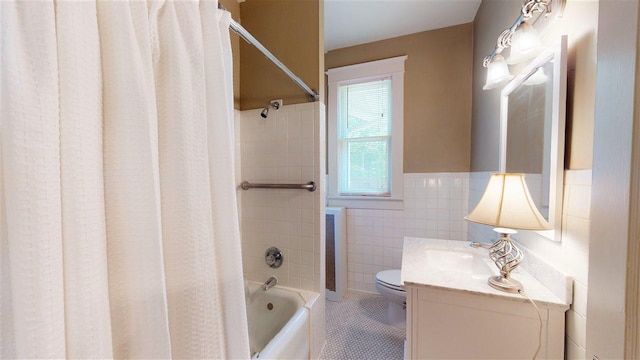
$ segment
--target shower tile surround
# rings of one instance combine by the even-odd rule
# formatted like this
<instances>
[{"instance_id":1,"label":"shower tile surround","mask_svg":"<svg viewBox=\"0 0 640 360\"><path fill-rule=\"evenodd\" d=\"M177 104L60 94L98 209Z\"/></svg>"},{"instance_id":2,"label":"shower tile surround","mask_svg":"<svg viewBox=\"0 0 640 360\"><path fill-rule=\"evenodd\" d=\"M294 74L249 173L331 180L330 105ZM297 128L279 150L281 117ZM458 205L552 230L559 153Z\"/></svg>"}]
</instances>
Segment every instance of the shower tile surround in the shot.
<instances>
[{"instance_id":1,"label":"shower tile surround","mask_svg":"<svg viewBox=\"0 0 640 360\"><path fill-rule=\"evenodd\" d=\"M324 201L320 196L321 191L253 189L248 191L241 191L241 227L243 246L243 263L245 279L264 282L270 276L278 276L279 284L311 291L320 291L320 232L323 228L324 216L320 216L321 207ZM241 179L255 183L302 183L314 180L321 190L320 161L319 138L320 103L283 106L278 110L271 110L266 120L260 116L261 109L241 111L240 127ZM280 268L272 269L265 264L264 253L269 246L276 246L283 252L284 262Z\"/></svg>"},{"instance_id":2,"label":"shower tile surround","mask_svg":"<svg viewBox=\"0 0 640 360\"><path fill-rule=\"evenodd\" d=\"M326 159L325 146L325 105L319 102L292 105L286 105L277 110L272 109L266 119L259 116L262 109L236 111L236 179L238 187L243 180L256 183L304 183L314 180L318 190L311 192L304 190L290 190L253 189L249 191L238 190L244 278L248 280L263 282L271 276L277 276L279 285L322 293L324 289L325 263L319 259L324 259L325 216L324 173ZM318 296L310 309L310 358L317 359L325 342L326 325L325 318L325 296ZM281 268L273 269L266 265L264 252L271 246L277 246L283 253L284 260Z\"/></svg>"}]
</instances>

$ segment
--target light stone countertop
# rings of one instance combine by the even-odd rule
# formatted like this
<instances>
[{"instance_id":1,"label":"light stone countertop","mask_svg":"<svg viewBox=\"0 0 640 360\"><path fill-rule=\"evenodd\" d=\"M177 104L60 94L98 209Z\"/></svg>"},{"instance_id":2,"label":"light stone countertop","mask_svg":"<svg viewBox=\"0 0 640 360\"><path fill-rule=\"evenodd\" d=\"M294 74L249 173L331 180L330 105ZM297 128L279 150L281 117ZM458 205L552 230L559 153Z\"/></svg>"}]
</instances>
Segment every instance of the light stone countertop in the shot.
<instances>
[{"instance_id":1,"label":"light stone countertop","mask_svg":"<svg viewBox=\"0 0 640 360\"><path fill-rule=\"evenodd\" d=\"M470 242L460 241L409 237L405 237L403 249L401 280L406 286L414 285L474 293L485 296L508 298L519 301L527 301L522 295L504 292L493 288L487 283L487 277L499 274L498 269L491 260L486 249L475 249L468 246ZM568 309L569 305L565 303L523 269L519 267L510 275L523 284L524 292L535 301L550 306ZM463 264L455 264L458 259L454 256L449 260L447 252L472 254L474 258ZM452 271L451 267L457 269L463 266L476 269L473 274L462 271ZM469 262L477 262L472 266ZM446 252L432 251L439 250Z\"/></svg>"}]
</instances>

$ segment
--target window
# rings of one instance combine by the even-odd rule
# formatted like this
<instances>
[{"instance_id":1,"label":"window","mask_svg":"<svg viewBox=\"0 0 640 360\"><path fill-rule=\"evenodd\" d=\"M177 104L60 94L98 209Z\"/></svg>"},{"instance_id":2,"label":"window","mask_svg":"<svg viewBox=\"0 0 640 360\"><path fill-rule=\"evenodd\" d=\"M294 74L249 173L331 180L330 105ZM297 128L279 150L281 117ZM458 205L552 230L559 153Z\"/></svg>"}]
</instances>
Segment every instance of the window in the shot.
<instances>
[{"instance_id":1,"label":"window","mask_svg":"<svg viewBox=\"0 0 640 360\"><path fill-rule=\"evenodd\" d=\"M391 81L389 77L369 81L351 84L339 85L338 90L338 169L338 194L343 195L367 195L390 196L390 179L389 172L391 168L389 147L391 142L391 94Z\"/></svg>"},{"instance_id":2,"label":"window","mask_svg":"<svg viewBox=\"0 0 640 360\"><path fill-rule=\"evenodd\" d=\"M328 70L329 86L328 160L329 164L328 205L361 208L383 208L387 209L402 208L402 193L403 87L404 62L407 56L393 58L338 68Z\"/></svg>"}]
</instances>

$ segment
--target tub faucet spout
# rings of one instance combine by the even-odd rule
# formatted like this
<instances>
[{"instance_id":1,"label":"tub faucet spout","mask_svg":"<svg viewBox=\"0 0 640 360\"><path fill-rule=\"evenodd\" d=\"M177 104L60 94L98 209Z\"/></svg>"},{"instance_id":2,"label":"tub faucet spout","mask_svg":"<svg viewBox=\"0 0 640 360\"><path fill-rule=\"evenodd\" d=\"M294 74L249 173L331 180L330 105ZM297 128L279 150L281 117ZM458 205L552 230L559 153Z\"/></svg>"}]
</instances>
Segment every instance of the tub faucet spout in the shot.
<instances>
[{"instance_id":1,"label":"tub faucet spout","mask_svg":"<svg viewBox=\"0 0 640 360\"><path fill-rule=\"evenodd\" d=\"M272 276L263 284L263 288L265 291L269 289L277 284L278 280L275 276Z\"/></svg>"}]
</instances>

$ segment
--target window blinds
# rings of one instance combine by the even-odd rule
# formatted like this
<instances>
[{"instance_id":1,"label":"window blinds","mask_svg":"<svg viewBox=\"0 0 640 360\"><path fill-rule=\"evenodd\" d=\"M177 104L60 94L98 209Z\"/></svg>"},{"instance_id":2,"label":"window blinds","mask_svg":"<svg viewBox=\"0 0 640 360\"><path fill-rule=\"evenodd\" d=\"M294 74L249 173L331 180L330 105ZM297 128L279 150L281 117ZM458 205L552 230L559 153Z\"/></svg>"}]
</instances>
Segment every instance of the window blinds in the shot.
<instances>
[{"instance_id":1,"label":"window blinds","mask_svg":"<svg viewBox=\"0 0 640 360\"><path fill-rule=\"evenodd\" d=\"M389 186L390 174L390 144L392 123L391 112L391 79L387 77L370 81L339 86L338 112L339 134L339 190L341 194L368 195L388 196L390 192Z\"/></svg>"}]
</instances>

